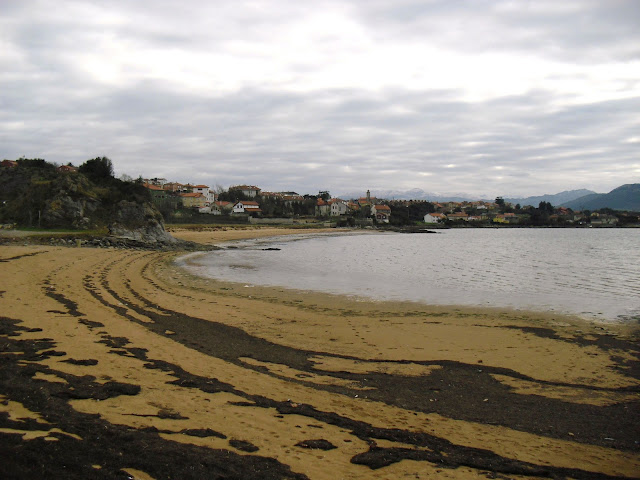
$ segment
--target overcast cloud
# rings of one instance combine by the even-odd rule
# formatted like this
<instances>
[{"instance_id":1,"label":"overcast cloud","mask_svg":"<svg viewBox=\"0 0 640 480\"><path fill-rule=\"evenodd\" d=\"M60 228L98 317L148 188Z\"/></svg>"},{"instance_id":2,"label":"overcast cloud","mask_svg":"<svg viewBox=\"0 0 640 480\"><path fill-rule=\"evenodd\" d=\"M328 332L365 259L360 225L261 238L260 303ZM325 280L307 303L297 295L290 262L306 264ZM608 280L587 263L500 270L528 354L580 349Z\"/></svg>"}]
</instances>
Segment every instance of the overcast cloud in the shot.
<instances>
[{"instance_id":1,"label":"overcast cloud","mask_svg":"<svg viewBox=\"0 0 640 480\"><path fill-rule=\"evenodd\" d=\"M484 196L523 196L583 188L606 192L622 184L640 182L640 6L637 0L515 1L386 0L318 1L128 1L4 0L0 2L0 157L14 159L22 156L78 165L90 158L106 155L114 162L116 173L214 185L255 184L266 190L295 190L301 193L423 189L430 192Z\"/></svg>"}]
</instances>

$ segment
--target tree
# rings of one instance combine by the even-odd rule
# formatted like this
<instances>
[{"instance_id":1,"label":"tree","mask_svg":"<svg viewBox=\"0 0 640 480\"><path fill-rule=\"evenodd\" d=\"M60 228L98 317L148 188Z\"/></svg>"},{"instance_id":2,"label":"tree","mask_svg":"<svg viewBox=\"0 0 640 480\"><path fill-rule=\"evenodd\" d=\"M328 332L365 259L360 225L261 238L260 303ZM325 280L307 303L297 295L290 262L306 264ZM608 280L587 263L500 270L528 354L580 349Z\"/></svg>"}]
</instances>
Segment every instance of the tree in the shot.
<instances>
[{"instance_id":1,"label":"tree","mask_svg":"<svg viewBox=\"0 0 640 480\"><path fill-rule=\"evenodd\" d=\"M328 201L331 197L329 191L319 191L318 198L322 198L324 201Z\"/></svg>"},{"instance_id":2,"label":"tree","mask_svg":"<svg viewBox=\"0 0 640 480\"><path fill-rule=\"evenodd\" d=\"M79 172L87 176L92 181L95 183L108 183L113 177L113 165L110 159L106 157L99 157L87 161L79 167Z\"/></svg>"},{"instance_id":3,"label":"tree","mask_svg":"<svg viewBox=\"0 0 640 480\"><path fill-rule=\"evenodd\" d=\"M545 214L550 215L554 213L554 208L552 204L548 202L542 201L541 203L540 201L538 208L543 215Z\"/></svg>"},{"instance_id":4,"label":"tree","mask_svg":"<svg viewBox=\"0 0 640 480\"><path fill-rule=\"evenodd\" d=\"M371 206L369 205L362 205L359 210L356 211L356 218L362 219L369 218L371 215Z\"/></svg>"},{"instance_id":5,"label":"tree","mask_svg":"<svg viewBox=\"0 0 640 480\"><path fill-rule=\"evenodd\" d=\"M236 189L230 189L227 191L222 191L217 194L218 200L222 201L226 201L230 202L235 203L239 201L253 200L244 194L243 194L242 190Z\"/></svg>"}]
</instances>

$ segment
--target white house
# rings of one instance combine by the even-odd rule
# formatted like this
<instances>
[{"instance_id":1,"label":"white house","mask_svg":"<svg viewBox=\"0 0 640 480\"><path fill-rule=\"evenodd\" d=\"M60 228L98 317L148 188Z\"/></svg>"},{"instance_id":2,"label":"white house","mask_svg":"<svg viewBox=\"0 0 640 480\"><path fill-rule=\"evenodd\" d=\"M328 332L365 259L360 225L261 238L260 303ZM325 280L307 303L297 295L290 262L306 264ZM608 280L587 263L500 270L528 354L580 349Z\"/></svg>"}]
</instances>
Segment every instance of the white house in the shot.
<instances>
[{"instance_id":1,"label":"white house","mask_svg":"<svg viewBox=\"0 0 640 480\"><path fill-rule=\"evenodd\" d=\"M220 206L216 203L212 203L208 206L199 208L198 211L199 213L215 215L221 215L222 213Z\"/></svg>"},{"instance_id":2,"label":"white house","mask_svg":"<svg viewBox=\"0 0 640 480\"><path fill-rule=\"evenodd\" d=\"M337 198L329 200L330 210L330 216L336 216L345 215L348 211L348 207L347 202Z\"/></svg>"},{"instance_id":3,"label":"white house","mask_svg":"<svg viewBox=\"0 0 640 480\"><path fill-rule=\"evenodd\" d=\"M236 214L242 213L255 214L262 212L258 203L254 201L240 201L233 205L233 213Z\"/></svg>"},{"instance_id":4,"label":"white house","mask_svg":"<svg viewBox=\"0 0 640 480\"><path fill-rule=\"evenodd\" d=\"M424 222L427 223L439 223L445 220L446 217L442 214L438 213L427 213L424 217Z\"/></svg>"},{"instance_id":5,"label":"white house","mask_svg":"<svg viewBox=\"0 0 640 480\"><path fill-rule=\"evenodd\" d=\"M215 200L215 192L211 191L209 186L203 185L197 185L192 187L192 193L199 193L203 195L208 203L210 204L214 202Z\"/></svg>"}]
</instances>

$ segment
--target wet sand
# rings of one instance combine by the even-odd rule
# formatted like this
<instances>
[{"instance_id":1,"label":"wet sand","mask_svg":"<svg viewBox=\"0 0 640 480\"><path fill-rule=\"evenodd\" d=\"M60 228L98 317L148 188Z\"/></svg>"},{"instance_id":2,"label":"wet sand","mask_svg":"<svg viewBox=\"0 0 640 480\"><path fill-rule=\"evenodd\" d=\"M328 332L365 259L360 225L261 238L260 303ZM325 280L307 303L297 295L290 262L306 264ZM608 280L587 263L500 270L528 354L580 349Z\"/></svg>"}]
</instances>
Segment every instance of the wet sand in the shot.
<instances>
[{"instance_id":1,"label":"wet sand","mask_svg":"<svg viewBox=\"0 0 640 480\"><path fill-rule=\"evenodd\" d=\"M412 303L373 302L352 298L220 282L193 277L173 264L176 252L33 246L0 246L0 328L0 478L309 478L313 479L480 478L637 478L640 474L640 349L637 330L630 326L596 325L552 314L426 306ZM203 243L285 233L280 229L174 232L174 236Z\"/></svg>"}]
</instances>

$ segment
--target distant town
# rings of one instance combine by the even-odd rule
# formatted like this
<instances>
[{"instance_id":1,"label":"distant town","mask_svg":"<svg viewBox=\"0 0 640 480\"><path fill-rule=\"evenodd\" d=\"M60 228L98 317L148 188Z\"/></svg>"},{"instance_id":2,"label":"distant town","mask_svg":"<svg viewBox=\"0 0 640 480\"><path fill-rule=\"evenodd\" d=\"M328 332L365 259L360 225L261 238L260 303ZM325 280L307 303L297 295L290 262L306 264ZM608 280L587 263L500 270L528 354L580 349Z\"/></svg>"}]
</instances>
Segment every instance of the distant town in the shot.
<instances>
[{"instance_id":1,"label":"distant town","mask_svg":"<svg viewBox=\"0 0 640 480\"><path fill-rule=\"evenodd\" d=\"M434 202L423 200L391 200L373 197L368 190L359 198L344 199L332 197L328 191L321 191L316 195L301 195L294 191L276 192L263 191L260 187L253 185L233 185L226 190L199 184L183 184L169 181L163 178L149 178L142 181L151 194L153 201L166 218L180 217L195 212L201 215L247 217L251 223L272 223L306 217L329 220L341 226L394 225L409 225L420 223L436 226L529 225L574 226L616 226L620 224L635 224L640 221L637 214L605 209L598 211L577 211L564 207L555 207L547 202L541 202L537 205L512 204L499 197L492 201Z\"/></svg>"}]
</instances>

